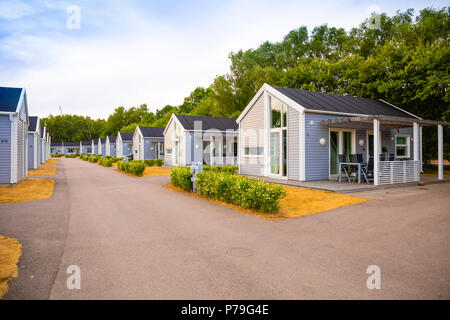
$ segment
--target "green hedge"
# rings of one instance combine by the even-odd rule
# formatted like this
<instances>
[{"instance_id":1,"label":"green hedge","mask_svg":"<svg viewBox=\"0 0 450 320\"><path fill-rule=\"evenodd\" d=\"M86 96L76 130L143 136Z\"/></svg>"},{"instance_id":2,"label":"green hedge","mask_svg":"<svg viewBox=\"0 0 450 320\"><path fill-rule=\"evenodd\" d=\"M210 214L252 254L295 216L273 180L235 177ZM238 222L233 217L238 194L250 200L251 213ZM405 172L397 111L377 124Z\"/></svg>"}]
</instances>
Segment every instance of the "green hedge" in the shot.
<instances>
[{"instance_id":1,"label":"green hedge","mask_svg":"<svg viewBox=\"0 0 450 320\"><path fill-rule=\"evenodd\" d=\"M279 208L279 200L287 195L283 187L268 183L259 179L257 180L246 177L216 172L207 171L198 174L196 184L199 194L203 195L210 198L238 205L244 208L266 213L276 213Z\"/></svg>"},{"instance_id":2,"label":"green hedge","mask_svg":"<svg viewBox=\"0 0 450 320\"><path fill-rule=\"evenodd\" d=\"M142 161L136 160L128 162L118 161L117 164L118 169L125 172L138 176L142 175L145 169L145 165Z\"/></svg>"},{"instance_id":3,"label":"green hedge","mask_svg":"<svg viewBox=\"0 0 450 320\"><path fill-rule=\"evenodd\" d=\"M146 166L162 166L163 164L163 160L161 159L145 159L144 162Z\"/></svg>"},{"instance_id":4,"label":"green hedge","mask_svg":"<svg viewBox=\"0 0 450 320\"><path fill-rule=\"evenodd\" d=\"M53 154L52 157L59 158L63 156L63 154L58 154L60 153L56 154Z\"/></svg>"},{"instance_id":5,"label":"green hedge","mask_svg":"<svg viewBox=\"0 0 450 320\"><path fill-rule=\"evenodd\" d=\"M98 162L100 165L107 167L112 167L113 163L112 159L99 159Z\"/></svg>"},{"instance_id":6,"label":"green hedge","mask_svg":"<svg viewBox=\"0 0 450 320\"><path fill-rule=\"evenodd\" d=\"M233 174L237 174L238 170L238 167L233 165L217 166L204 165L203 168L204 171L220 172Z\"/></svg>"},{"instance_id":7,"label":"green hedge","mask_svg":"<svg viewBox=\"0 0 450 320\"><path fill-rule=\"evenodd\" d=\"M170 178L171 184L177 187L179 187L186 191L192 191L192 183L191 179L192 175L189 167L178 167L171 169L170 176Z\"/></svg>"}]
</instances>

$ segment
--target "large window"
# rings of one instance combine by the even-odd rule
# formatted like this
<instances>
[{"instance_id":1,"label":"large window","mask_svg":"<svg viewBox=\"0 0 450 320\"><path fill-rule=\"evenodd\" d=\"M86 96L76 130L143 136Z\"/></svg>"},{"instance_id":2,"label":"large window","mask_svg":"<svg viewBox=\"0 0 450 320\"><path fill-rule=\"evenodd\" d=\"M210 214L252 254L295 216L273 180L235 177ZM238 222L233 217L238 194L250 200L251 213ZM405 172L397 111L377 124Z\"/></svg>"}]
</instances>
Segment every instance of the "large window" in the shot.
<instances>
[{"instance_id":1,"label":"large window","mask_svg":"<svg viewBox=\"0 0 450 320\"><path fill-rule=\"evenodd\" d=\"M275 98L269 96L270 118L271 129L270 136L270 172L272 175L287 176L287 107Z\"/></svg>"},{"instance_id":2,"label":"large window","mask_svg":"<svg viewBox=\"0 0 450 320\"><path fill-rule=\"evenodd\" d=\"M396 138L395 150L395 154L397 158L409 158L410 156L410 147L409 140L410 137L406 135L397 135Z\"/></svg>"}]
</instances>

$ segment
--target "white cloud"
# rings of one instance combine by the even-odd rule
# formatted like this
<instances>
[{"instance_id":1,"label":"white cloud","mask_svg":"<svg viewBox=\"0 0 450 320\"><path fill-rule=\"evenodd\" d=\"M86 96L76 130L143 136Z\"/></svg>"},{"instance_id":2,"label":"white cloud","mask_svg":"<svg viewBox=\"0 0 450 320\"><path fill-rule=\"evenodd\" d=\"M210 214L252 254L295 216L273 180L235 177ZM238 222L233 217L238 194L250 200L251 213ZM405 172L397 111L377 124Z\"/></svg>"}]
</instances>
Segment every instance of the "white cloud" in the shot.
<instances>
[{"instance_id":1,"label":"white cloud","mask_svg":"<svg viewBox=\"0 0 450 320\"><path fill-rule=\"evenodd\" d=\"M31 6L23 2L19 1L7 1L9 2L4 2L0 3L0 18L11 20L20 18L26 16L31 15L37 12L38 11Z\"/></svg>"},{"instance_id":2,"label":"white cloud","mask_svg":"<svg viewBox=\"0 0 450 320\"><path fill-rule=\"evenodd\" d=\"M80 31L58 30L42 31L38 34L18 33L0 41L0 54L17 61L14 68L0 65L0 85L27 87L30 113L42 116L58 113L58 106L62 105L63 112L98 117L106 117L118 106L137 106L145 102L153 109L169 104L178 105L197 86L208 86L216 75L225 73L229 70L228 52L242 49L255 48L265 40L280 41L287 32L302 25L313 26L328 22L329 26L356 27L367 15L367 4L356 3L352 6L326 1L312 5L290 0L278 3L251 0L221 3L219 9L202 12L188 12L181 22L173 17L161 16L113 1L113 6L105 8L92 8L81 5L82 22ZM65 11L61 9L62 15L58 21L47 21L48 25L65 26ZM46 6L55 4L47 1Z\"/></svg>"}]
</instances>

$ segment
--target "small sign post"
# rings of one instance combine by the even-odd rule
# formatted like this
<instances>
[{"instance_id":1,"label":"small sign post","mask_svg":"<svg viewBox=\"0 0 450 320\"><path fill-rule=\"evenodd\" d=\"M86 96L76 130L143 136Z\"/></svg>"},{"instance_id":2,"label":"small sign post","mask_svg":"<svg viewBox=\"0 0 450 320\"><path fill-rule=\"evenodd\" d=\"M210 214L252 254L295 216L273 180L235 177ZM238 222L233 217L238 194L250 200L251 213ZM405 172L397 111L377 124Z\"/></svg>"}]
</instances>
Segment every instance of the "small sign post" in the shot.
<instances>
[{"instance_id":1,"label":"small sign post","mask_svg":"<svg viewBox=\"0 0 450 320\"><path fill-rule=\"evenodd\" d=\"M203 172L203 164L202 162L199 162L195 163L190 166L190 171L192 175L191 180L193 184L193 192L197 192L196 181L196 177L197 173L199 173Z\"/></svg>"}]
</instances>

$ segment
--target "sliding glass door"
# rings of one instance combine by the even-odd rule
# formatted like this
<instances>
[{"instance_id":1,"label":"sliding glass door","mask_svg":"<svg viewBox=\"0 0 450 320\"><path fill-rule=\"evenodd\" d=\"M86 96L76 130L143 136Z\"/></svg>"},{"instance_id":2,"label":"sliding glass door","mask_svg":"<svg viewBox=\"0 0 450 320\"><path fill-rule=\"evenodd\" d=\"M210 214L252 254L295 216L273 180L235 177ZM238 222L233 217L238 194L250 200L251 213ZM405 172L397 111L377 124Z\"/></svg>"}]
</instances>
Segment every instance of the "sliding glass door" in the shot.
<instances>
[{"instance_id":1,"label":"sliding glass door","mask_svg":"<svg viewBox=\"0 0 450 320\"><path fill-rule=\"evenodd\" d=\"M329 139L329 175L332 179L336 177L339 172L339 160L338 155L341 154L345 155L346 162L347 160L348 162L350 154L354 153L355 145L354 136L356 132L342 129L331 129Z\"/></svg>"}]
</instances>

